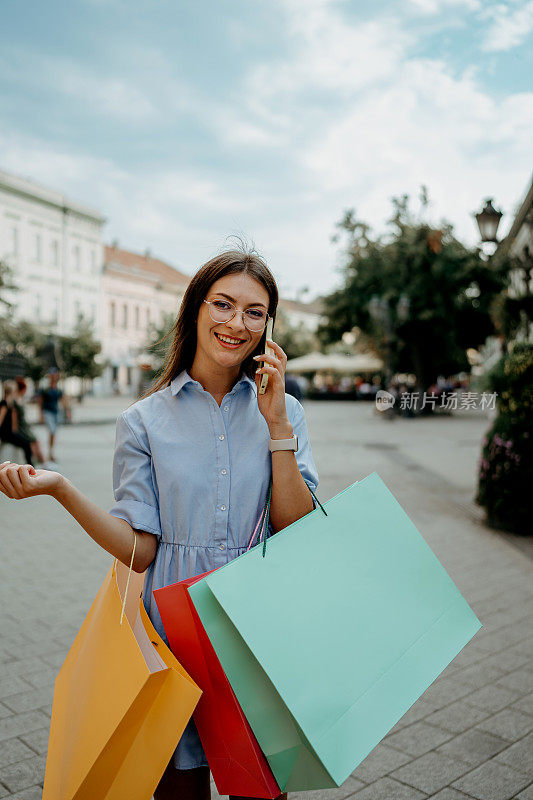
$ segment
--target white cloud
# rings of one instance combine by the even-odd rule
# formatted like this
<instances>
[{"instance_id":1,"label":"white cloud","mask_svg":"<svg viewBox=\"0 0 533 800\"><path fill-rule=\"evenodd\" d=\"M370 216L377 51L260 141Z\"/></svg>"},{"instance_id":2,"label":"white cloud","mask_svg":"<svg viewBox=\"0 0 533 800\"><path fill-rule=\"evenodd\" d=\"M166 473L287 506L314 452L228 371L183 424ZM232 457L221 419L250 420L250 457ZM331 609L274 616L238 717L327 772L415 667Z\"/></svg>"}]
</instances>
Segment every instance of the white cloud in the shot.
<instances>
[{"instance_id":1,"label":"white cloud","mask_svg":"<svg viewBox=\"0 0 533 800\"><path fill-rule=\"evenodd\" d=\"M457 6L464 10L474 11L479 9L481 6L480 0L408 0L408 3L416 10L427 16L432 16L441 13L451 7Z\"/></svg>"},{"instance_id":2,"label":"white cloud","mask_svg":"<svg viewBox=\"0 0 533 800\"><path fill-rule=\"evenodd\" d=\"M489 52L506 51L522 44L533 30L533 0L518 4L499 3L485 10L484 17L490 18L492 22L485 35L482 44L482 49Z\"/></svg>"}]
</instances>

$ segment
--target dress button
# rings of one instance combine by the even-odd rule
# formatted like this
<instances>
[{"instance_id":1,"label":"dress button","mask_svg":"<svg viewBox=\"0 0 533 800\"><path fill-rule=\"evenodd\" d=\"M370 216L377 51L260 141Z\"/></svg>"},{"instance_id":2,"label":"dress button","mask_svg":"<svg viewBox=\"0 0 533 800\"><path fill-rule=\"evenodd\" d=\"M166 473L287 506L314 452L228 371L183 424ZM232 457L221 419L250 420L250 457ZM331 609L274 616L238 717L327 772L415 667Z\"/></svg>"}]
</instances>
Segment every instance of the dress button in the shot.
<instances>
[{"instance_id":1,"label":"dress button","mask_svg":"<svg viewBox=\"0 0 533 800\"><path fill-rule=\"evenodd\" d=\"M223 511L227 510L226 509L226 507L227 506L224 505L220 506L220 509Z\"/></svg>"},{"instance_id":2,"label":"dress button","mask_svg":"<svg viewBox=\"0 0 533 800\"><path fill-rule=\"evenodd\" d=\"M225 468L221 470L221 474L224 475L228 474L227 473L227 471Z\"/></svg>"},{"instance_id":3,"label":"dress button","mask_svg":"<svg viewBox=\"0 0 533 800\"><path fill-rule=\"evenodd\" d=\"M219 440L223 441L225 438L225 436L223 435L219 435Z\"/></svg>"},{"instance_id":4,"label":"dress button","mask_svg":"<svg viewBox=\"0 0 533 800\"><path fill-rule=\"evenodd\" d=\"M229 411L229 406L227 405L224 406L224 410L225 412Z\"/></svg>"},{"instance_id":5,"label":"dress button","mask_svg":"<svg viewBox=\"0 0 533 800\"><path fill-rule=\"evenodd\" d=\"M219 546L219 549L222 551L226 549L226 545L223 543L222 542Z\"/></svg>"}]
</instances>

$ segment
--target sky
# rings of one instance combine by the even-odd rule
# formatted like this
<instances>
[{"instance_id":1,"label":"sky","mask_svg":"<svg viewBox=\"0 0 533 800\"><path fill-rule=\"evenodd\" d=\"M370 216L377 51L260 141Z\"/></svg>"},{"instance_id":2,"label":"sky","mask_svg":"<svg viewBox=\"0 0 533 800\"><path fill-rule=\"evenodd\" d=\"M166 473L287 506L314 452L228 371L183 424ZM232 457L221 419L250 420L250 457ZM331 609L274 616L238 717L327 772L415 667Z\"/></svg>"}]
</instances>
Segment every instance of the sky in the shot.
<instances>
[{"instance_id":1,"label":"sky","mask_svg":"<svg viewBox=\"0 0 533 800\"><path fill-rule=\"evenodd\" d=\"M431 202L425 216L432 225L447 219L465 244L476 245L478 234L472 215L489 196L504 213L500 231L504 234L525 194L533 168L533 0L262 0L50 0L46 3L3 0L0 39L0 169L29 177L99 210L108 218L103 237L129 250L151 252L189 273L232 243L231 236L240 235L253 242L272 268L283 295L310 298L335 288L341 279L342 250L331 239L339 219L349 207L377 233L385 231L393 196L410 194L416 211L421 184L427 187Z\"/></svg>"}]
</instances>

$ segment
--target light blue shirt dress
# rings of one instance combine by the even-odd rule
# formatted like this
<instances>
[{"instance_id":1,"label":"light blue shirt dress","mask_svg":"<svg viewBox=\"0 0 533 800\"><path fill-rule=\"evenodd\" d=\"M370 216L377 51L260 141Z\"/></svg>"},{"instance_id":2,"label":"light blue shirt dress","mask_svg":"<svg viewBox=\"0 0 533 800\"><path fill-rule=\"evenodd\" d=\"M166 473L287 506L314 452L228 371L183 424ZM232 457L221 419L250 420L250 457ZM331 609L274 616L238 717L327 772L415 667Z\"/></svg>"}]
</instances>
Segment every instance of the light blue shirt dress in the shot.
<instances>
[{"instance_id":1,"label":"light blue shirt dress","mask_svg":"<svg viewBox=\"0 0 533 800\"><path fill-rule=\"evenodd\" d=\"M241 377L219 406L213 397L184 370L174 378L169 386L130 406L117 420L113 475L115 504L109 513L128 522L133 528L155 534L159 540L156 556L146 573L143 592L145 607L158 633L167 641L152 591L159 588L219 567L245 552L264 505L271 475L270 435L267 424L258 407L256 383L247 376ZM297 463L304 480L315 491L318 484L318 475L312 456L303 407L293 396L286 394L287 414L298 440ZM191 719L171 760L177 769L187 769L208 765L194 723Z\"/></svg>"}]
</instances>

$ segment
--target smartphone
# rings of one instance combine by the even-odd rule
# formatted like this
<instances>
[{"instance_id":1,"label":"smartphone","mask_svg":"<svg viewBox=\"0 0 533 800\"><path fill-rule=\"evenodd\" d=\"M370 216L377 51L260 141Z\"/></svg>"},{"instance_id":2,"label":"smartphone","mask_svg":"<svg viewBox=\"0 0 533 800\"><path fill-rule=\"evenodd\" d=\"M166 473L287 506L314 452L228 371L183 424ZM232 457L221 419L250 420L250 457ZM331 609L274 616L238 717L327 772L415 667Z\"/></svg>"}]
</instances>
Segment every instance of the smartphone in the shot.
<instances>
[{"instance_id":1,"label":"smartphone","mask_svg":"<svg viewBox=\"0 0 533 800\"><path fill-rule=\"evenodd\" d=\"M273 333L273 321L272 317L269 317L266 328L265 341L265 353L268 355L273 355L274 351L266 345L266 339L272 339ZM264 394L267 388L269 375L265 373L261 375L261 379L258 391L259 394ZM265 362L261 362L263 366Z\"/></svg>"}]
</instances>

